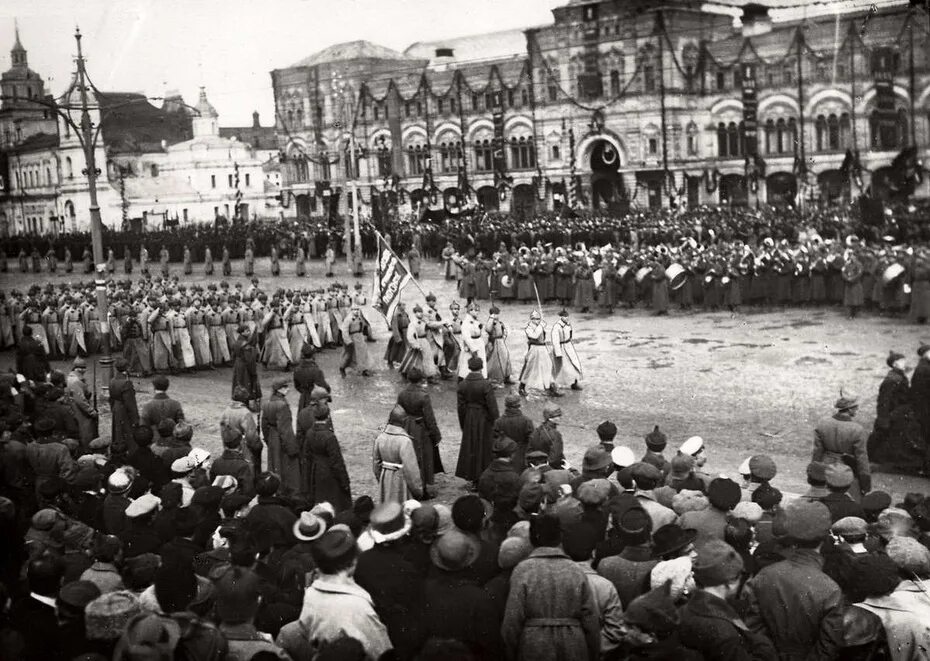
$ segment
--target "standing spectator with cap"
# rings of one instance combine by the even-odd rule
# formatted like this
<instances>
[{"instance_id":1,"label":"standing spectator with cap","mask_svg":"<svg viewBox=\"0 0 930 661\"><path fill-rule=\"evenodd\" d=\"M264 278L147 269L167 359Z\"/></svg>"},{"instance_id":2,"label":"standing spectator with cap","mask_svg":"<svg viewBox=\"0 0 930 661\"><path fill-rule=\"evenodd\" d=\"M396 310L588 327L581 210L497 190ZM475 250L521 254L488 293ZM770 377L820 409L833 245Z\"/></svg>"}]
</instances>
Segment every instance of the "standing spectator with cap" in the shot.
<instances>
[{"instance_id":1,"label":"standing spectator with cap","mask_svg":"<svg viewBox=\"0 0 930 661\"><path fill-rule=\"evenodd\" d=\"M232 400L229 405L223 412L220 419L220 433L224 448L231 448L235 447L242 452L251 465L254 473L261 472L261 460L263 448L254 416L248 408L249 392L243 387L239 386L234 389Z\"/></svg>"},{"instance_id":2,"label":"standing spectator with cap","mask_svg":"<svg viewBox=\"0 0 930 661\"><path fill-rule=\"evenodd\" d=\"M362 645L368 659L377 659L393 648L387 630L376 612L370 594L356 583L353 577L357 565L358 549L355 538L346 526L336 525L326 532L312 547L312 554L320 574L305 591L301 613L299 618L309 640L324 643L345 636L358 640Z\"/></svg>"},{"instance_id":3,"label":"standing spectator with cap","mask_svg":"<svg viewBox=\"0 0 930 661\"><path fill-rule=\"evenodd\" d=\"M874 427L867 444L868 454L875 462L886 464L890 464L896 468L915 472L924 468L925 460L925 451L920 434L920 427L912 406L912 396L906 373L908 368L905 355L892 351L885 362L890 369L879 388Z\"/></svg>"},{"instance_id":4,"label":"standing spectator with cap","mask_svg":"<svg viewBox=\"0 0 930 661\"><path fill-rule=\"evenodd\" d=\"M519 474L526 468L526 453L530 437L533 433L534 427L531 419L524 415L521 409L521 396L512 393L505 396L504 402L505 406L504 413L494 422L494 431L496 435L502 435L514 440L516 448L512 456L512 465Z\"/></svg>"},{"instance_id":5,"label":"standing spectator with cap","mask_svg":"<svg viewBox=\"0 0 930 661\"><path fill-rule=\"evenodd\" d=\"M801 499L812 501L822 501L829 493L826 484L826 465L819 461L813 461L808 464L806 470L807 482L810 488L805 493L801 495Z\"/></svg>"},{"instance_id":6,"label":"standing spectator with cap","mask_svg":"<svg viewBox=\"0 0 930 661\"><path fill-rule=\"evenodd\" d=\"M81 574L80 580L94 583L103 594L124 589L123 581L120 574L119 565L121 564L123 555L122 544L119 538L113 535L98 535L93 544L92 552L93 564Z\"/></svg>"},{"instance_id":7,"label":"standing spectator with cap","mask_svg":"<svg viewBox=\"0 0 930 661\"><path fill-rule=\"evenodd\" d=\"M731 604L738 595L741 587L744 567L742 558L733 547L721 540L711 540L699 546L691 566L697 590L681 610L680 634L681 642L690 649L700 652L706 661L729 661L741 659L761 661L777 661L779 656L771 641L762 634L751 632Z\"/></svg>"},{"instance_id":8,"label":"standing spectator with cap","mask_svg":"<svg viewBox=\"0 0 930 661\"><path fill-rule=\"evenodd\" d=\"M554 469L560 469L564 462L564 456L563 439L561 433L557 428L562 416L562 411L559 406L548 401L543 407L543 423L533 431L529 438L526 452L539 451L546 452L549 466Z\"/></svg>"},{"instance_id":9,"label":"standing spectator with cap","mask_svg":"<svg viewBox=\"0 0 930 661\"><path fill-rule=\"evenodd\" d=\"M461 446L455 474L470 483L473 487L483 471L492 461L493 426L499 414L493 385L482 374L483 362L479 357L473 356L468 359L469 374L458 385L458 417L462 434Z\"/></svg>"},{"instance_id":10,"label":"standing spectator with cap","mask_svg":"<svg viewBox=\"0 0 930 661\"><path fill-rule=\"evenodd\" d=\"M597 565L597 572L612 582L625 609L634 599L648 590L651 571L658 563L658 559L653 558L651 541L652 523L646 511L637 504L622 510L612 508L611 515L613 526L611 533L622 543L623 549L619 554L603 558Z\"/></svg>"},{"instance_id":11,"label":"standing spectator with cap","mask_svg":"<svg viewBox=\"0 0 930 661\"><path fill-rule=\"evenodd\" d=\"M741 489L736 482L727 478L717 478L711 482L707 494L709 505L706 509L698 511L690 511L683 514L681 518L681 527L697 531L700 543L709 539L723 540L729 514L740 501L741 495Z\"/></svg>"},{"instance_id":12,"label":"standing spectator with cap","mask_svg":"<svg viewBox=\"0 0 930 661\"><path fill-rule=\"evenodd\" d=\"M301 459L305 466L304 472L309 478L308 485L299 487L298 492L307 494L311 502L316 503L329 502L338 513L352 508L350 481L338 439L328 423L329 413L328 407L324 405L314 411L317 418L312 428L307 430L303 439L297 439L297 443L301 450Z\"/></svg>"},{"instance_id":13,"label":"standing spectator with cap","mask_svg":"<svg viewBox=\"0 0 930 661\"><path fill-rule=\"evenodd\" d=\"M752 632L766 635L772 640L783 661L799 661L805 659L837 659L843 644L843 596L839 586L822 571L823 559L819 550L829 531L831 523L829 510L822 503L798 500L790 503L783 509L784 559L768 566L747 582L743 593L747 603L746 623Z\"/></svg>"},{"instance_id":14,"label":"standing spectator with cap","mask_svg":"<svg viewBox=\"0 0 930 661\"><path fill-rule=\"evenodd\" d=\"M559 520L555 516L544 514L530 521L530 540L535 548L530 555L515 568L511 576L510 587L502 628L502 634L508 658L520 661L536 661L542 659L598 659L600 647L600 625L594 596L583 570L565 554L561 547L562 537Z\"/></svg>"},{"instance_id":15,"label":"standing spectator with cap","mask_svg":"<svg viewBox=\"0 0 930 661\"><path fill-rule=\"evenodd\" d=\"M271 398L262 404L261 415L261 431L268 450L268 470L278 475L281 480L281 495L292 496L300 491L300 444L294 433L291 410L286 398L290 381L284 376L273 379Z\"/></svg>"},{"instance_id":16,"label":"standing spectator with cap","mask_svg":"<svg viewBox=\"0 0 930 661\"><path fill-rule=\"evenodd\" d=\"M62 646L62 639L56 615L57 602L64 572L64 566L55 554L44 553L28 563L26 570L26 580L28 595L14 602L9 612L9 623L11 628L18 633L21 638L22 645L20 658L24 661L45 661L66 658Z\"/></svg>"},{"instance_id":17,"label":"standing spectator with cap","mask_svg":"<svg viewBox=\"0 0 930 661\"><path fill-rule=\"evenodd\" d=\"M372 448L372 466L375 477L378 481L379 503L392 502L403 503L411 497L420 499L424 488L416 450L413 440L405 428L406 413L400 404L396 404L391 411L386 425L376 438Z\"/></svg>"},{"instance_id":18,"label":"standing spectator with cap","mask_svg":"<svg viewBox=\"0 0 930 661\"><path fill-rule=\"evenodd\" d=\"M614 442L617 432L617 427L612 421L604 421L597 426L596 431L598 436L599 442L604 449L609 453L613 451L614 447Z\"/></svg>"},{"instance_id":19,"label":"standing spectator with cap","mask_svg":"<svg viewBox=\"0 0 930 661\"><path fill-rule=\"evenodd\" d=\"M129 472L133 469L117 469L107 479L107 495L103 502L102 513L104 524L104 532L111 535L121 535L127 527L126 510L132 502L127 495L133 483L133 475Z\"/></svg>"},{"instance_id":20,"label":"standing spectator with cap","mask_svg":"<svg viewBox=\"0 0 930 661\"><path fill-rule=\"evenodd\" d=\"M847 516L864 517L864 512L859 504L849 495L848 490L855 480L852 469L844 464L829 464L825 470L825 477L829 493L821 501L829 509L832 521L835 522Z\"/></svg>"},{"instance_id":21,"label":"standing spectator with cap","mask_svg":"<svg viewBox=\"0 0 930 661\"><path fill-rule=\"evenodd\" d=\"M662 454L667 445L667 436L660 429L658 425L655 425L653 430L645 436L645 442L648 449L640 461L655 466L664 476L668 474L670 470L670 464L663 454Z\"/></svg>"},{"instance_id":22,"label":"standing spectator with cap","mask_svg":"<svg viewBox=\"0 0 930 661\"><path fill-rule=\"evenodd\" d=\"M47 353L42 343L33 336L33 330L31 326L23 326L22 334L16 346L16 355L15 362L16 372L23 375L26 379L38 383L44 381L49 370L49 365Z\"/></svg>"},{"instance_id":23,"label":"standing spectator with cap","mask_svg":"<svg viewBox=\"0 0 930 661\"><path fill-rule=\"evenodd\" d=\"M815 428L812 461L829 464L844 464L852 469L855 479L849 494L858 502L863 494L871 490L870 460L867 447L868 437L863 427L852 419L858 411L858 399L840 394L840 398L835 403L836 413L831 417L822 419Z\"/></svg>"},{"instance_id":24,"label":"standing spectator with cap","mask_svg":"<svg viewBox=\"0 0 930 661\"><path fill-rule=\"evenodd\" d=\"M760 486L768 485L777 473L777 467L773 459L767 455L753 455L744 461L740 466L738 471L744 479L742 487L742 500L752 502L752 495Z\"/></svg>"},{"instance_id":25,"label":"standing spectator with cap","mask_svg":"<svg viewBox=\"0 0 930 661\"><path fill-rule=\"evenodd\" d=\"M83 447L87 447L91 440L97 437L98 414L92 404L92 392L86 382L87 361L81 357L76 357L72 369L66 380L68 394L74 406L79 429L79 439Z\"/></svg>"},{"instance_id":26,"label":"standing spectator with cap","mask_svg":"<svg viewBox=\"0 0 930 661\"><path fill-rule=\"evenodd\" d=\"M261 602L262 580L250 569L234 566L226 571L215 583L215 611L219 624L219 629L226 641L228 646L226 657L227 661L248 661L261 653L269 658L289 659L288 654L276 644L271 636L258 630L254 624Z\"/></svg>"},{"instance_id":27,"label":"standing spectator with cap","mask_svg":"<svg viewBox=\"0 0 930 661\"><path fill-rule=\"evenodd\" d=\"M680 453L671 458L670 464L670 471L665 482L666 486L670 487L679 493L684 490L704 492L708 489L706 484L694 474L694 458L690 455Z\"/></svg>"},{"instance_id":28,"label":"standing spectator with cap","mask_svg":"<svg viewBox=\"0 0 930 661\"><path fill-rule=\"evenodd\" d=\"M212 481L221 476L230 476L236 479L237 485L236 489L239 493L251 497L254 493L254 479L255 473L251 464L243 452L243 445L239 436L223 435L223 452L213 463L210 469L210 477Z\"/></svg>"},{"instance_id":29,"label":"standing spectator with cap","mask_svg":"<svg viewBox=\"0 0 930 661\"><path fill-rule=\"evenodd\" d=\"M599 479L606 480L612 469L612 462L610 454L600 443L587 448L583 456L582 467L581 474L570 481L573 492L577 494L581 485L591 480ZM618 495L619 491L615 486L611 485L610 496Z\"/></svg>"},{"instance_id":30,"label":"standing spectator with cap","mask_svg":"<svg viewBox=\"0 0 930 661\"><path fill-rule=\"evenodd\" d=\"M456 529L452 529L436 539L429 550L433 568L425 582L423 615L424 619L423 640L433 638L458 640L467 646L476 659L503 659L503 649L498 611L490 594L476 584L472 573L468 571L480 555L481 545L477 539Z\"/></svg>"},{"instance_id":31,"label":"standing spectator with cap","mask_svg":"<svg viewBox=\"0 0 930 661\"><path fill-rule=\"evenodd\" d=\"M152 448L153 432L150 426L138 425L132 430L134 449L127 458L127 464L137 470L150 484L152 492L157 493L160 487L171 480L170 468L161 458L154 453Z\"/></svg>"},{"instance_id":32,"label":"standing spectator with cap","mask_svg":"<svg viewBox=\"0 0 930 661\"><path fill-rule=\"evenodd\" d=\"M678 451L679 454L691 456L694 460L694 465L693 474L701 480L704 484L704 489L701 491L705 491L713 477L713 476L703 470L707 460L706 444L701 436L691 436L683 442Z\"/></svg>"},{"instance_id":33,"label":"standing spectator with cap","mask_svg":"<svg viewBox=\"0 0 930 661\"><path fill-rule=\"evenodd\" d=\"M294 371L293 377L295 389L300 393L300 397L297 410L301 412L310 402L310 396L315 386L323 388L327 393L331 393L331 387L326 380L325 375L315 360L316 347L308 342L302 347L300 361Z\"/></svg>"},{"instance_id":34,"label":"standing spectator with cap","mask_svg":"<svg viewBox=\"0 0 930 661\"><path fill-rule=\"evenodd\" d=\"M492 446L492 451L494 458L481 475L477 483L477 489L480 497L491 503L495 503L501 500L516 503L522 483L520 476L513 467L512 456L518 445L508 437L499 435L495 439Z\"/></svg>"},{"instance_id":35,"label":"standing spectator with cap","mask_svg":"<svg viewBox=\"0 0 930 661\"><path fill-rule=\"evenodd\" d=\"M414 366L407 371L408 386L397 395L397 403L405 414L403 424L412 441L417 454L418 465L421 473L421 481L424 487L434 483L435 472L444 472L438 446L442 439L442 435L436 420L430 396L423 384L423 373L418 367Z\"/></svg>"},{"instance_id":36,"label":"standing spectator with cap","mask_svg":"<svg viewBox=\"0 0 930 661\"><path fill-rule=\"evenodd\" d=\"M157 374L152 379L154 394L151 400L143 405L140 417L139 424L150 426L155 434L158 434L159 423L167 418L175 423L185 419L182 406L179 402L171 398L166 394L170 384L168 376Z\"/></svg>"},{"instance_id":37,"label":"standing spectator with cap","mask_svg":"<svg viewBox=\"0 0 930 661\"><path fill-rule=\"evenodd\" d=\"M656 530L668 524L676 522L678 518L674 511L666 507L658 502L653 491L663 482L663 476L659 469L650 463L638 462L630 468L636 488L635 497L640 506L646 511L652 521L652 530Z\"/></svg>"},{"instance_id":38,"label":"standing spectator with cap","mask_svg":"<svg viewBox=\"0 0 930 661\"><path fill-rule=\"evenodd\" d=\"M76 470L74 462L66 445L57 439L53 434L55 425L52 419L44 417L36 421L33 427L35 434L35 441L25 446L25 457L34 474L36 491L38 492L44 483L54 478L60 478L66 480L71 480Z\"/></svg>"},{"instance_id":39,"label":"standing spectator with cap","mask_svg":"<svg viewBox=\"0 0 930 661\"><path fill-rule=\"evenodd\" d=\"M921 343L917 351L919 357L911 379L911 394L915 416L920 426L923 447L930 447L930 344Z\"/></svg>"},{"instance_id":40,"label":"standing spectator with cap","mask_svg":"<svg viewBox=\"0 0 930 661\"><path fill-rule=\"evenodd\" d=\"M121 355L114 360L113 365L115 374L109 385L109 400L111 411L112 424L111 431L111 451L114 456L124 458L136 449L132 433L133 428L139 421L139 415L134 387L132 382L128 375L129 364Z\"/></svg>"},{"instance_id":41,"label":"standing spectator with cap","mask_svg":"<svg viewBox=\"0 0 930 661\"><path fill-rule=\"evenodd\" d=\"M150 493L146 493L133 501L125 510L127 526L121 534L120 539L123 544L123 555L127 560L147 553L158 553L163 541L157 531L153 526L154 519L158 512L161 502L160 498Z\"/></svg>"}]
</instances>

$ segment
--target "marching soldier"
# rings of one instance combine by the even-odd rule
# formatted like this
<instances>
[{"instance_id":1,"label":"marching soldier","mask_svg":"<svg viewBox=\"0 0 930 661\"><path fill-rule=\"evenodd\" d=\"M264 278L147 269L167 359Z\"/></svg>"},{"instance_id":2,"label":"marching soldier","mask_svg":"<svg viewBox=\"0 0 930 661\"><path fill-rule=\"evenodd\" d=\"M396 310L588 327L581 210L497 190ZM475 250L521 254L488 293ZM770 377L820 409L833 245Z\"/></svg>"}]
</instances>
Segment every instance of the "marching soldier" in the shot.
<instances>
[{"instance_id":1,"label":"marching soldier","mask_svg":"<svg viewBox=\"0 0 930 661\"><path fill-rule=\"evenodd\" d=\"M573 330L569 320L569 313L563 309L559 314L559 320L552 328L552 343L554 378L553 390L560 386L570 386L572 390L581 390L582 387L579 382L582 377L582 372L578 355L573 342Z\"/></svg>"},{"instance_id":2,"label":"marching soldier","mask_svg":"<svg viewBox=\"0 0 930 661\"><path fill-rule=\"evenodd\" d=\"M550 395L556 397L562 396L555 387L552 377L553 371L552 361L546 343L546 336L545 323L541 318L540 310L533 310L525 330L528 346L519 380L519 395L527 397L526 387L529 387L545 391Z\"/></svg>"},{"instance_id":3,"label":"marching soldier","mask_svg":"<svg viewBox=\"0 0 930 661\"><path fill-rule=\"evenodd\" d=\"M466 305L466 314L461 323L461 343L463 354L460 358L458 374L460 379L464 379L469 374L468 361L475 356L480 359L482 363L481 374L483 378L487 378L486 347L483 335L483 327L477 318L479 307L476 302L472 301Z\"/></svg>"},{"instance_id":4,"label":"marching soldier","mask_svg":"<svg viewBox=\"0 0 930 661\"><path fill-rule=\"evenodd\" d=\"M227 277L231 276L231 263L230 254L228 246L224 243L222 250L222 268L223 276Z\"/></svg>"},{"instance_id":5,"label":"marching soldier","mask_svg":"<svg viewBox=\"0 0 930 661\"><path fill-rule=\"evenodd\" d=\"M185 315L189 330L195 365L198 368L212 368L211 344L207 326L207 316L202 307L202 302L201 298L194 298L192 307L188 309Z\"/></svg>"},{"instance_id":6,"label":"marching soldier","mask_svg":"<svg viewBox=\"0 0 930 661\"><path fill-rule=\"evenodd\" d=\"M193 270L192 267L192 255L189 247L186 243L183 247L183 267L185 275L191 275Z\"/></svg>"},{"instance_id":7,"label":"marching soldier","mask_svg":"<svg viewBox=\"0 0 930 661\"><path fill-rule=\"evenodd\" d=\"M124 274L128 275L132 273L133 269L133 263L130 249L127 245L124 249L123 260Z\"/></svg>"},{"instance_id":8,"label":"marching soldier","mask_svg":"<svg viewBox=\"0 0 930 661\"><path fill-rule=\"evenodd\" d=\"M485 353L487 358L487 367L488 377L494 384L512 384L512 371L509 350L506 344L507 331L506 327L499 317L501 311L496 305L492 305L489 314L489 318L484 330L487 338Z\"/></svg>"},{"instance_id":9,"label":"marching soldier","mask_svg":"<svg viewBox=\"0 0 930 661\"><path fill-rule=\"evenodd\" d=\"M413 307L414 318L410 320L407 330L407 351L401 363L400 370L405 376L411 368L416 367L430 383L434 383L438 374L438 369L433 357L433 342L429 335L429 329L423 308L418 304Z\"/></svg>"},{"instance_id":10,"label":"marching soldier","mask_svg":"<svg viewBox=\"0 0 930 661\"><path fill-rule=\"evenodd\" d=\"M149 263L149 254L144 244L140 247L140 271L144 277L148 278L150 274L148 265Z\"/></svg>"},{"instance_id":11,"label":"marching soldier","mask_svg":"<svg viewBox=\"0 0 930 661\"><path fill-rule=\"evenodd\" d=\"M390 327L391 334L389 338L384 357L389 370L394 370L394 363L401 363L407 350L407 344L406 339L410 318L406 311L406 307L404 301L399 301L395 310L394 316L391 320Z\"/></svg>"},{"instance_id":12,"label":"marching soldier","mask_svg":"<svg viewBox=\"0 0 930 661\"><path fill-rule=\"evenodd\" d=\"M206 246L204 252L204 271L205 275L212 276L214 272L214 266L211 248L208 246Z\"/></svg>"},{"instance_id":13,"label":"marching soldier","mask_svg":"<svg viewBox=\"0 0 930 661\"><path fill-rule=\"evenodd\" d=\"M306 261L305 252L302 243L297 246L295 262L295 272L298 277L304 277L306 274Z\"/></svg>"},{"instance_id":14,"label":"marching soldier","mask_svg":"<svg viewBox=\"0 0 930 661\"><path fill-rule=\"evenodd\" d=\"M143 327L135 310L130 308L129 313L121 329L121 336L123 340L123 356L128 364L128 371L131 376L148 376L151 371L151 364L148 345L144 338Z\"/></svg>"},{"instance_id":15,"label":"marching soldier","mask_svg":"<svg viewBox=\"0 0 930 661\"><path fill-rule=\"evenodd\" d=\"M339 369L341 376L346 377L346 367L352 367L364 376L370 376L370 364L365 334L366 322L362 316L360 308L354 303L341 325L341 331L344 343L343 354Z\"/></svg>"}]
</instances>

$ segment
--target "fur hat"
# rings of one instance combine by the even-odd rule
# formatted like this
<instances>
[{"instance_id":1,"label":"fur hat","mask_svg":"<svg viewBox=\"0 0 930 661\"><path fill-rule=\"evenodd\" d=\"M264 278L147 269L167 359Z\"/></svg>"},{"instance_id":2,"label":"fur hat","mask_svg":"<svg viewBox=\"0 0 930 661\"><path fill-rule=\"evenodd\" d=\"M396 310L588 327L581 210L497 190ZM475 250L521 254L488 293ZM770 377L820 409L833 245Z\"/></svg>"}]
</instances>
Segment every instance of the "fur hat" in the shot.
<instances>
[{"instance_id":1,"label":"fur hat","mask_svg":"<svg viewBox=\"0 0 930 661\"><path fill-rule=\"evenodd\" d=\"M671 582L670 581L635 598L629 605L623 615L626 622L636 626L646 632L652 633L660 637L664 637L671 633L677 628L680 621L679 615L671 596Z\"/></svg>"},{"instance_id":2,"label":"fur hat","mask_svg":"<svg viewBox=\"0 0 930 661\"><path fill-rule=\"evenodd\" d=\"M646 435L645 438L647 448L655 452L660 452L665 449L667 442L667 436L660 429L658 425L655 425L653 431Z\"/></svg>"},{"instance_id":3,"label":"fur hat","mask_svg":"<svg viewBox=\"0 0 930 661\"><path fill-rule=\"evenodd\" d=\"M739 577L743 570L744 564L741 557L732 546L721 540L715 539L710 539L698 547L692 563L692 569L696 582L705 587L711 587L729 582Z\"/></svg>"},{"instance_id":4,"label":"fur hat","mask_svg":"<svg viewBox=\"0 0 930 661\"><path fill-rule=\"evenodd\" d=\"M91 640L112 641L117 640L126 629L128 622L142 611L141 604L134 593L124 590L104 594L88 603L85 608L85 631L87 639Z\"/></svg>"},{"instance_id":5,"label":"fur hat","mask_svg":"<svg viewBox=\"0 0 930 661\"><path fill-rule=\"evenodd\" d=\"M687 512L706 510L710 503L708 499L701 491L685 489L676 494L673 498L672 503L672 508L674 512L680 516Z\"/></svg>"}]
</instances>

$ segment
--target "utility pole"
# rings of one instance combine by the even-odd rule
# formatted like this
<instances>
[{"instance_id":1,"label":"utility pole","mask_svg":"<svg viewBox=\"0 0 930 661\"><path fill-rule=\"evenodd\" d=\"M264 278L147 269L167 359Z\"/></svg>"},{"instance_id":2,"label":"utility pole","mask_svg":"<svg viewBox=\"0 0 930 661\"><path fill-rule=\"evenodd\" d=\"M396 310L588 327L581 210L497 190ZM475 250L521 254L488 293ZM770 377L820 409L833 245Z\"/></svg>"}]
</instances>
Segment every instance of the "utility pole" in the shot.
<instances>
[{"instance_id":1,"label":"utility pole","mask_svg":"<svg viewBox=\"0 0 930 661\"><path fill-rule=\"evenodd\" d=\"M93 256L95 264L95 287L97 302L98 321L101 325L102 354L99 359L104 386L108 388L111 375L112 359L110 351L110 333L106 284L106 268L102 236L102 224L98 202L96 184L98 173L95 160L95 148L94 131L89 112L85 64L82 52L80 30L76 29L75 36L78 51L77 60L78 82L81 101L81 127L86 167L85 173L88 181L90 204L89 208L91 229Z\"/></svg>"}]
</instances>

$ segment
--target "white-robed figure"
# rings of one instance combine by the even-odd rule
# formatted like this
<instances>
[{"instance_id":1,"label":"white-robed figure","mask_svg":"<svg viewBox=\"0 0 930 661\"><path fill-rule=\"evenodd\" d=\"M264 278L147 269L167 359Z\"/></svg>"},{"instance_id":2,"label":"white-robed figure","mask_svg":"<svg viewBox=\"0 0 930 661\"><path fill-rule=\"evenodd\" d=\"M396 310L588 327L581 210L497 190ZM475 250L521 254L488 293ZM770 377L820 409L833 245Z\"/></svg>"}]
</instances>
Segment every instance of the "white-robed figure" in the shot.
<instances>
[{"instance_id":1,"label":"white-robed figure","mask_svg":"<svg viewBox=\"0 0 930 661\"><path fill-rule=\"evenodd\" d=\"M352 367L364 376L370 376L370 360L366 342L366 326L367 322L362 315L359 307L353 304L340 325L340 330L344 341L343 354L340 366L340 373L344 378L346 367Z\"/></svg>"},{"instance_id":2,"label":"white-robed figure","mask_svg":"<svg viewBox=\"0 0 930 661\"><path fill-rule=\"evenodd\" d=\"M372 464L375 477L378 481L379 503L394 502L402 504L412 497L418 499L423 497L423 485L415 447L412 439L405 428L407 415L401 404L396 404L390 413L387 424L374 441L372 451Z\"/></svg>"},{"instance_id":3,"label":"white-robed figure","mask_svg":"<svg viewBox=\"0 0 930 661\"><path fill-rule=\"evenodd\" d=\"M463 379L469 374L468 361L471 357L479 357L482 362L482 377L487 378L488 374L486 362L486 347L483 335L483 325L478 321L479 305L473 301L466 306L466 313L461 323L461 329L462 355L459 361L458 376Z\"/></svg>"},{"instance_id":4,"label":"white-robed figure","mask_svg":"<svg viewBox=\"0 0 930 661\"><path fill-rule=\"evenodd\" d=\"M290 347L287 338L283 319L280 313L280 305L276 303L264 316L261 322L261 326L265 339L261 356L261 362L267 368L285 370L293 362Z\"/></svg>"},{"instance_id":5,"label":"white-robed figure","mask_svg":"<svg viewBox=\"0 0 930 661\"><path fill-rule=\"evenodd\" d=\"M56 358L65 356L65 344L60 321L59 311L48 304L42 314L42 322L45 326L47 339L49 347L47 355L51 358Z\"/></svg>"},{"instance_id":6,"label":"white-robed figure","mask_svg":"<svg viewBox=\"0 0 930 661\"><path fill-rule=\"evenodd\" d=\"M157 371L166 371L175 369L177 362L173 350L173 331L171 321L167 313L167 303L163 302L147 316L146 325L150 327L151 348L153 369Z\"/></svg>"},{"instance_id":7,"label":"white-robed figure","mask_svg":"<svg viewBox=\"0 0 930 661\"><path fill-rule=\"evenodd\" d=\"M305 345L309 342L314 344L317 349L321 347L312 316L307 310L305 305L301 303L299 297L295 295L284 314L284 318L287 323L287 334L291 356L301 356Z\"/></svg>"},{"instance_id":8,"label":"white-robed figure","mask_svg":"<svg viewBox=\"0 0 930 661\"><path fill-rule=\"evenodd\" d=\"M492 382L508 384L512 383L512 370L509 350L506 344L507 330L505 325L499 318L500 310L496 305L492 305L489 318L484 329L486 337L487 375Z\"/></svg>"},{"instance_id":9,"label":"white-robed figure","mask_svg":"<svg viewBox=\"0 0 930 661\"><path fill-rule=\"evenodd\" d=\"M318 294L312 298L310 305L311 312L318 336L318 339L321 344L317 346L332 345L334 341L330 319L325 298L322 295Z\"/></svg>"},{"instance_id":10,"label":"white-robed figure","mask_svg":"<svg viewBox=\"0 0 930 661\"><path fill-rule=\"evenodd\" d=\"M84 321L82 313L78 306L78 302L72 300L69 306L65 309L62 320L67 355L71 356L86 355L87 351L86 345ZM41 337L45 339L45 332L43 327Z\"/></svg>"},{"instance_id":11,"label":"white-robed figure","mask_svg":"<svg viewBox=\"0 0 930 661\"><path fill-rule=\"evenodd\" d=\"M226 336L227 354L231 356L231 351L236 342L240 320L240 313L237 300L234 296L230 297L222 311L222 315L223 329Z\"/></svg>"},{"instance_id":12,"label":"white-robed figure","mask_svg":"<svg viewBox=\"0 0 930 661\"><path fill-rule=\"evenodd\" d=\"M185 314L196 366L200 368L211 366L212 358L209 334L208 334L206 314L203 309L201 299L195 298L192 305Z\"/></svg>"},{"instance_id":13,"label":"white-robed figure","mask_svg":"<svg viewBox=\"0 0 930 661\"><path fill-rule=\"evenodd\" d=\"M569 386L574 390L581 390L582 371L579 358L573 342L573 329L569 320L569 312L563 308L559 314L559 320L553 327L551 331L553 362L553 378L556 387L563 386Z\"/></svg>"},{"instance_id":14,"label":"white-robed figure","mask_svg":"<svg viewBox=\"0 0 930 661\"><path fill-rule=\"evenodd\" d=\"M415 366L421 371L424 377L431 381L435 381L438 374L438 368L434 361L431 346L432 341L429 337L427 323L424 318L424 309L418 304L413 307L414 318L410 320L406 333L407 343L407 351L401 363L400 372L406 375L410 368Z\"/></svg>"},{"instance_id":15,"label":"white-robed figure","mask_svg":"<svg viewBox=\"0 0 930 661\"><path fill-rule=\"evenodd\" d=\"M224 321L224 313L220 311L212 305L208 303L205 309L205 318L209 343L210 352L212 357L212 364L214 367L229 364L231 360L231 356L229 350L227 334Z\"/></svg>"},{"instance_id":16,"label":"white-robed figure","mask_svg":"<svg viewBox=\"0 0 930 661\"><path fill-rule=\"evenodd\" d=\"M552 362L549 350L546 344L546 335L545 324L538 309L531 312L530 321L525 329L528 346L519 381L519 392L522 396L526 396L526 387L543 390L554 396L560 396L553 382L553 375Z\"/></svg>"},{"instance_id":17,"label":"white-robed figure","mask_svg":"<svg viewBox=\"0 0 930 661\"><path fill-rule=\"evenodd\" d=\"M176 347L176 353L180 363L180 367L184 369L190 369L196 366L196 359L186 316L178 310L172 310L169 315L174 343Z\"/></svg>"}]
</instances>

